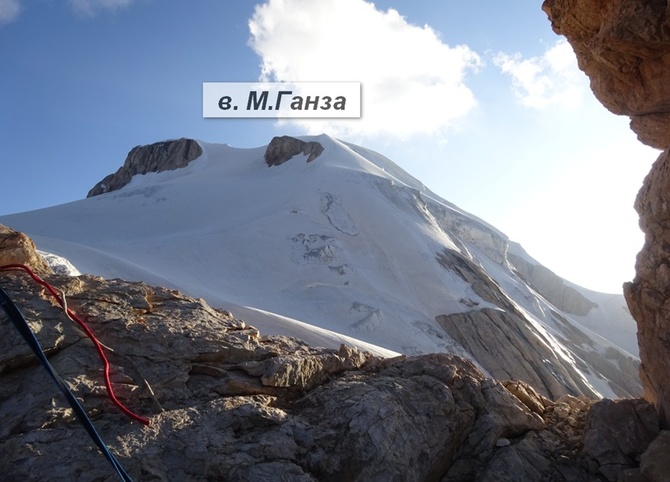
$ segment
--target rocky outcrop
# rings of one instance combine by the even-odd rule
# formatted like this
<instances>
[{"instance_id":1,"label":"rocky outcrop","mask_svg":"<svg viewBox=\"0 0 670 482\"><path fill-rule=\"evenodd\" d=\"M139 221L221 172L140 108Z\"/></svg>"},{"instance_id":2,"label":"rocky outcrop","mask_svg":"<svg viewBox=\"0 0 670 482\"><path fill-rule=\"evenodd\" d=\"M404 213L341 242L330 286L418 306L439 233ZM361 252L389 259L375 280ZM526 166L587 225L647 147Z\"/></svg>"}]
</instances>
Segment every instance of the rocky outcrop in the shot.
<instances>
[{"instance_id":1,"label":"rocky outcrop","mask_svg":"<svg viewBox=\"0 0 670 482\"><path fill-rule=\"evenodd\" d=\"M598 397L596 393L576 368L588 373L590 367L607 378L609 386L618 397L639 397L643 391L637 375L638 369L637 361L629 355L614 349L601 353L593 348L591 339L575 324L566 319L557 312L551 312L558 332L553 335L538 329L485 271L473 261L458 252L445 249L436 255L436 259L443 268L454 272L466 282L479 297L498 308L477 308L472 302L469 311L438 315L435 319L442 329L468 353L491 376L498 379L513 378L529 383L543 395L555 398L565 394ZM572 352L569 358L555 355L553 337L557 337Z\"/></svg>"},{"instance_id":2,"label":"rocky outcrop","mask_svg":"<svg viewBox=\"0 0 670 482\"><path fill-rule=\"evenodd\" d=\"M34 242L26 235L0 224L0 266L15 264L21 264L29 266L34 271L38 273L50 273L51 270L45 260L37 252Z\"/></svg>"},{"instance_id":3,"label":"rocky outcrop","mask_svg":"<svg viewBox=\"0 0 670 482\"><path fill-rule=\"evenodd\" d=\"M596 1L576 0L545 0L542 7L548 15L556 32L567 37L577 55L580 68L589 76L594 95L613 113L631 116L631 127L642 142L651 146L664 149L670 145L670 12L664 0L600 0Z\"/></svg>"},{"instance_id":4,"label":"rocky outcrop","mask_svg":"<svg viewBox=\"0 0 670 482\"><path fill-rule=\"evenodd\" d=\"M343 346L338 350L314 348L289 337L263 337L257 330L223 311L169 289L88 276L70 277L49 274L46 279L67 295L69 306L82 315L105 347L112 366L112 382L119 399L134 411L151 418L150 426L142 426L122 416L106 397L96 350L55 305L21 273L0 273L0 283L23 312L59 374L67 381L117 458L136 481L217 480L242 481L275 481L279 473L284 481L466 481L601 480L597 463L581 450L586 418L591 400L566 396L552 402L521 381L502 383L484 376L472 363L454 355L440 354L384 359ZM70 410L0 310L0 324L5 335L0 338L0 447L0 472L5 480L102 480L112 477L111 469L91 444Z\"/></svg>"},{"instance_id":5,"label":"rocky outcrop","mask_svg":"<svg viewBox=\"0 0 670 482\"><path fill-rule=\"evenodd\" d=\"M190 139L183 138L176 140L158 142L150 145L134 147L129 153L122 167L115 173L107 176L90 190L87 197L91 197L120 189L129 183L133 176L155 172L159 172L178 169L184 167L201 155L203 151L197 141Z\"/></svg>"},{"instance_id":6,"label":"rocky outcrop","mask_svg":"<svg viewBox=\"0 0 670 482\"><path fill-rule=\"evenodd\" d=\"M306 162L310 162L317 158L324 150L322 145L315 141L306 142L296 138L288 136L282 136L273 138L267 147L264 157L268 166L277 166L282 164L296 155L301 154L308 156Z\"/></svg>"},{"instance_id":7,"label":"rocky outcrop","mask_svg":"<svg viewBox=\"0 0 670 482\"><path fill-rule=\"evenodd\" d=\"M636 209L640 215L640 226L646 235L645 244L637 259L635 279L623 288L631 313L638 323L638 339L641 363L641 377L645 391L645 398L653 402L659 411L664 429L670 427L670 386L667 382L670 377L670 323L668 313L670 301L670 242L670 211L668 207L670 199L669 153L670 139L670 12L665 1L651 0L625 1L545 0L543 8L550 18L555 32L566 36L577 54L580 68L590 76L592 89L600 101L613 112L631 117L631 127L643 143L665 150L659 157L646 178L635 202Z\"/></svg>"},{"instance_id":8,"label":"rocky outcrop","mask_svg":"<svg viewBox=\"0 0 670 482\"><path fill-rule=\"evenodd\" d=\"M667 308L670 303L670 245L667 240L670 235L670 212L668 208L670 200L670 152L666 150L655 163L647 176L635 202L635 207L640 215L640 227L645 233L645 243L637 259L635 280L625 285L624 291L631 313L638 323L638 342L640 347L641 377L645 391L645 397L657 406L666 427L670 421L670 387L667 382L670 376L670 322Z\"/></svg>"},{"instance_id":9,"label":"rocky outcrop","mask_svg":"<svg viewBox=\"0 0 670 482\"><path fill-rule=\"evenodd\" d=\"M435 319L447 333L473 356L482 367L495 378L503 379L510 378L519 379L529 383L545 396L555 398L568 392L574 395L585 394L595 398L596 394L592 390L569 365L563 365L557 357L552 356L550 344L512 313L488 308L439 316Z\"/></svg>"}]
</instances>

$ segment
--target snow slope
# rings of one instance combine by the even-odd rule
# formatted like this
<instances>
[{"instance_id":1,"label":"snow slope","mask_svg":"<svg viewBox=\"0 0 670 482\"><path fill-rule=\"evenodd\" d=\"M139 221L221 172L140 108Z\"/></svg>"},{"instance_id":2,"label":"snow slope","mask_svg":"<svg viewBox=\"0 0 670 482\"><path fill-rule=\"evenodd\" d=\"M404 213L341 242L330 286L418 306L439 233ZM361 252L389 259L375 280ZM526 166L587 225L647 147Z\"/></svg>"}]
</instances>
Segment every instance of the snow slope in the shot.
<instances>
[{"instance_id":1,"label":"snow slope","mask_svg":"<svg viewBox=\"0 0 670 482\"><path fill-rule=\"evenodd\" d=\"M183 169L137 176L123 189L76 202L0 218L1 223L31 235L40 249L66 258L82 272L161 284L207 300L211 305L226 308L267 334L288 334L321 345L355 344L385 355L450 351L474 358L435 321L437 316L485 309L504 310L511 305L516 315L557 358L547 361L559 380L568 375L602 396L621 394L622 381L612 382L615 371L635 362L635 348L627 337L635 322L621 308L623 297L580 291L597 305L579 316L559 310L517 272L507 256L509 244L505 234L435 195L383 155L323 135L301 139L321 142L325 151L310 164L301 154L279 166L268 167L263 158L265 147L246 149L200 142L204 154ZM473 279L483 277L486 291Z\"/></svg>"}]
</instances>

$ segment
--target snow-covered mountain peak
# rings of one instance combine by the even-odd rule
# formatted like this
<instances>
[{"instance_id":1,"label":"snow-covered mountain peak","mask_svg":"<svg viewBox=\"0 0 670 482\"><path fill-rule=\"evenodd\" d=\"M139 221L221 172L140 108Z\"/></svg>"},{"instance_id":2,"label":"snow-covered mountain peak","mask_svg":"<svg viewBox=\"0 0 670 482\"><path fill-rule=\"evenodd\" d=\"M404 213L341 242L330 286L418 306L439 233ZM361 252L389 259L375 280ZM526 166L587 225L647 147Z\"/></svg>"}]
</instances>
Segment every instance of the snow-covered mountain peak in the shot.
<instances>
[{"instance_id":1,"label":"snow-covered mountain peak","mask_svg":"<svg viewBox=\"0 0 670 482\"><path fill-rule=\"evenodd\" d=\"M639 393L634 345L626 342L634 326L621 296L600 296L569 286L518 249L510 254L506 235L436 195L386 157L371 150L322 135L300 137L297 152L278 164L267 161L268 146L242 149L220 144L184 140L131 151L121 174L134 173L124 186L69 204L0 218L0 222L31 235L40 249L69 259L81 272L143 281L175 288L229 310L267 334L294 334L319 345L359 344L382 353L452 352L469 357L494 376L527 380L545 394L630 395ZM149 173L145 168L155 162L159 165L181 165L175 169ZM610 325L626 334L606 339Z\"/></svg>"},{"instance_id":2,"label":"snow-covered mountain peak","mask_svg":"<svg viewBox=\"0 0 670 482\"><path fill-rule=\"evenodd\" d=\"M145 160L134 162L143 166L136 169L127 185L131 189L141 186L145 187L195 175L201 177L219 178L260 177L274 177L278 178L315 175L315 171L340 169L367 173L384 178L393 179L392 172L401 173L404 182L411 186L422 186L420 182L410 176L388 159L378 155L378 161L374 162L358 153L348 145L325 134L315 136L301 136L295 139L287 136L274 138L269 145L253 148L238 148L225 144L196 141L201 153L193 159L177 163L169 157L148 159L149 154L156 151L154 146L169 143L179 143L185 140L163 142L144 147ZM310 159L310 155L297 152L288 154L286 159L274 164L267 160L268 154L275 140L287 139L304 144L313 144L319 146L319 154Z\"/></svg>"}]
</instances>

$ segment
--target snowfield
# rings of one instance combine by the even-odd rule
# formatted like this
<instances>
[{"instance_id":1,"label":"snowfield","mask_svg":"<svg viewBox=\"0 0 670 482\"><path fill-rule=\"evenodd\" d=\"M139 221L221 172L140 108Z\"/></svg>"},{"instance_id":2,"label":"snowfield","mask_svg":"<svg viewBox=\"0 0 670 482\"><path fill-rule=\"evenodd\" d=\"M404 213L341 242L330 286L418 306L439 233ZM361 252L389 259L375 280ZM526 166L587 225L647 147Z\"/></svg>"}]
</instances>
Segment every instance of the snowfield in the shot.
<instances>
[{"instance_id":1,"label":"snowfield","mask_svg":"<svg viewBox=\"0 0 670 482\"><path fill-rule=\"evenodd\" d=\"M29 234L41 250L61 257L51 261L63 265L69 261L78 272L151 283L174 288L228 310L266 334L297 336L313 344L337 347L343 342L387 356L433 352L451 352L474 358L437 323L435 317L484 309L503 310L502 305L483 293L474 278L483 276L488 287L515 307L530 331L600 396L617 397L607 374L600 368L604 359L614 366L636 362L635 326L621 295L594 293L559 279L550 282L574 288L565 292L592 306L583 315L563 311L549 292L543 293L514 266L507 255L510 249L530 267L540 264L508 241L504 234L426 189L423 185L381 154L322 135L300 137L323 144L324 152L309 164L301 154L278 166L268 167L264 160L265 146L250 149L200 142L204 154L183 169L137 176L123 189L60 206L0 217L0 223Z\"/></svg>"}]
</instances>

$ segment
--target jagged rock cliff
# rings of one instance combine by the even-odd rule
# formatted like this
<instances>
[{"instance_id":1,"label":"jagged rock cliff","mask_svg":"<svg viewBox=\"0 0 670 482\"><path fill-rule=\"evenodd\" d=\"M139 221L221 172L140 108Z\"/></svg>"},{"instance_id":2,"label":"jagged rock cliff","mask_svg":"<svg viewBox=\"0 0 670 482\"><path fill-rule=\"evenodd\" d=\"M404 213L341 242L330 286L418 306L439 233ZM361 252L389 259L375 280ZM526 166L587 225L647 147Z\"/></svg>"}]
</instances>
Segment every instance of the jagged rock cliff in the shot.
<instances>
[{"instance_id":1,"label":"jagged rock cliff","mask_svg":"<svg viewBox=\"0 0 670 482\"><path fill-rule=\"evenodd\" d=\"M670 386L667 382L670 378L670 324L667 307L670 302L670 244L667 240L670 235L670 212L668 205L670 194L669 158L670 136L670 12L666 1L654 0L625 1L545 0L543 8L550 18L555 32L566 36L577 54L580 68L590 76L592 91L611 112L631 116L631 127L643 143L665 150L659 157L646 178L635 203L640 219L640 225L646 236L645 244L637 259L635 280L625 286L625 294L631 312L638 323L638 338L641 362L641 376L645 390L645 397L656 405L666 428L670 425Z\"/></svg>"},{"instance_id":2,"label":"jagged rock cliff","mask_svg":"<svg viewBox=\"0 0 670 482\"><path fill-rule=\"evenodd\" d=\"M658 429L653 407L639 400L615 402L591 416L592 409L603 404L567 395L552 402L521 381L500 382L486 377L471 363L454 355L440 354L385 359L343 346L337 350L310 347L291 337L266 337L225 311L213 309L204 302L164 288L87 276L46 275L46 280L68 296L69 306L80 313L106 348L112 367L112 383L120 399L132 410L152 419L147 427L123 417L107 399L94 346L68 320L61 309L23 274L0 271L0 283L25 315L57 371L66 380L119 460L135 480L150 481L215 480L238 481L373 481L586 481L613 480L625 469L639 475L637 460ZM0 324L5 334L0 340L0 443L2 480L108 480L114 472L95 449L56 389L0 309ZM623 442L608 420L622 413L638 413ZM658 458L645 453L650 468L658 466ZM6 256L8 263L20 260Z\"/></svg>"},{"instance_id":3,"label":"jagged rock cliff","mask_svg":"<svg viewBox=\"0 0 670 482\"><path fill-rule=\"evenodd\" d=\"M640 348L641 370L641 378L645 391L645 397L656 405L660 412L666 428L670 426L670 386L667 382L670 378L670 322L667 308L670 301L670 244L666 241L670 235L670 213L668 209L670 198L670 158L670 153L667 149L661 155L648 174L635 202L635 207L640 215L640 227L645 233L645 243L637 259L635 280L625 285L625 294L632 314L638 323L638 340Z\"/></svg>"},{"instance_id":4,"label":"jagged rock cliff","mask_svg":"<svg viewBox=\"0 0 670 482\"><path fill-rule=\"evenodd\" d=\"M159 142L144 146L137 146L130 151L122 167L118 169L116 173L107 176L90 190L87 197L91 197L120 189L129 183L134 175L178 169L183 167L202 154L202 149L196 140L182 138L177 140Z\"/></svg>"},{"instance_id":5,"label":"jagged rock cliff","mask_svg":"<svg viewBox=\"0 0 670 482\"><path fill-rule=\"evenodd\" d=\"M436 320L439 325L448 335L462 346L492 377L521 379L529 383L542 394L553 397L566 393L596 396L593 391L568 364L563 364L553 354L550 341L544 338L524 321L519 309L505 294L500 288L482 269L470 260L449 250L445 250L436 257L445 269L455 270L464 280L472 285L474 291L484 300L496 306L496 308L473 309L468 311L436 316Z\"/></svg>"}]
</instances>

